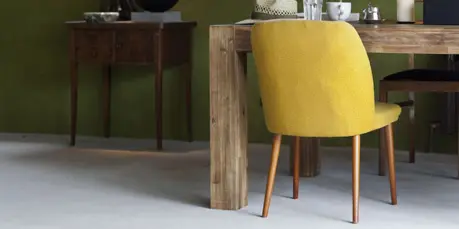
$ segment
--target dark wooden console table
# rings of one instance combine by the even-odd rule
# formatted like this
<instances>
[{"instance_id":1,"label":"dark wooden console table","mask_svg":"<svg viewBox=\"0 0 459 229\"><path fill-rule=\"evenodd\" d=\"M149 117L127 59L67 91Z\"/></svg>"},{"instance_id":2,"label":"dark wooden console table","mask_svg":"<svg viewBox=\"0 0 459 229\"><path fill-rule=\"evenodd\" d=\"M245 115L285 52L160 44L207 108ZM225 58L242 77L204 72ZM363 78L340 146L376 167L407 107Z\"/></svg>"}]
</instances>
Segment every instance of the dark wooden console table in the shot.
<instances>
[{"instance_id":1,"label":"dark wooden console table","mask_svg":"<svg viewBox=\"0 0 459 229\"><path fill-rule=\"evenodd\" d=\"M103 113L104 137L110 137L110 94L111 66L117 64L130 64L153 65L155 73L155 96L157 149L162 149L162 85L163 69L170 67L181 67L183 76L186 80L186 104L188 141L192 141L191 97L192 51L192 33L197 22L150 23L146 22L121 22L94 24L89 24L83 21L65 22L70 28L69 57L70 61L71 93L71 113L70 144L75 146L75 141L77 117L78 77L78 64L83 63L99 64L103 66Z\"/></svg>"}]
</instances>

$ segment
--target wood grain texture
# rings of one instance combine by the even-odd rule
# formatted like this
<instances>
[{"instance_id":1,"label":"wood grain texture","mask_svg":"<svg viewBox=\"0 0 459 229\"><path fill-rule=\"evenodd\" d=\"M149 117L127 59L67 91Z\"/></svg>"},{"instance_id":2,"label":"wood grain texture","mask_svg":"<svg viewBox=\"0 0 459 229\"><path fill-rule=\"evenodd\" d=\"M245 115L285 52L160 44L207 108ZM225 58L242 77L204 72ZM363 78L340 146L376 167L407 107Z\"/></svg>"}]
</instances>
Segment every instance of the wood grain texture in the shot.
<instances>
[{"instance_id":1,"label":"wood grain texture","mask_svg":"<svg viewBox=\"0 0 459 229\"><path fill-rule=\"evenodd\" d=\"M236 210L248 205L247 187L247 146L248 142L247 135L246 94L246 87L245 72L246 58L245 53L237 53L235 49L234 26L219 27L210 26L210 158L211 162L210 175L211 208L230 210Z\"/></svg>"},{"instance_id":2,"label":"wood grain texture","mask_svg":"<svg viewBox=\"0 0 459 229\"><path fill-rule=\"evenodd\" d=\"M427 25L401 24L387 23L378 25L364 24L353 24L359 34L368 53L389 53L412 54L459 54L459 26ZM243 52L251 52L250 40L251 26L242 25L236 27L236 50Z\"/></svg>"},{"instance_id":3,"label":"wood grain texture","mask_svg":"<svg viewBox=\"0 0 459 229\"><path fill-rule=\"evenodd\" d=\"M381 24L383 25L368 25L359 24L354 25L362 40L368 52L375 53L389 53L412 54L454 54L459 53L459 27L455 26L419 25Z\"/></svg>"}]
</instances>

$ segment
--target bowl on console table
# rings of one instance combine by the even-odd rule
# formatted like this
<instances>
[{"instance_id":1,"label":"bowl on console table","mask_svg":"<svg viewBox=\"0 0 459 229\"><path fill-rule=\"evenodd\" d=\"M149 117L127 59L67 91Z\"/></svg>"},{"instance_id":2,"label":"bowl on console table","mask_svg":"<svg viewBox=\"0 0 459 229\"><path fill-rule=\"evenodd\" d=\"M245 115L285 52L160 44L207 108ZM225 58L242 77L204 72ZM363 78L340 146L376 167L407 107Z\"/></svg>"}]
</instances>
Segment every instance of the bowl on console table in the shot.
<instances>
[{"instance_id":1,"label":"bowl on console table","mask_svg":"<svg viewBox=\"0 0 459 229\"><path fill-rule=\"evenodd\" d=\"M96 23L94 24L101 23L106 23L113 22L117 21L119 17L119 13L117 12L85 12L84 15L84 20L88 23Z\"/></svg>"}]
</instances>

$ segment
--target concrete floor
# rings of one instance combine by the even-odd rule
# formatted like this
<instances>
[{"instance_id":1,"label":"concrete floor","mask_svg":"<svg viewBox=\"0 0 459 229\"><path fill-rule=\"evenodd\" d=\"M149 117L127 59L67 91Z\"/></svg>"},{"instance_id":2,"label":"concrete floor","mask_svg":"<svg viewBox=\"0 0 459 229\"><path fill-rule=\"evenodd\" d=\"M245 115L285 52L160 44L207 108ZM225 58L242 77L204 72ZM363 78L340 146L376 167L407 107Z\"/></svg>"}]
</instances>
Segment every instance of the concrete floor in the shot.
<instances>
[{"instance_id":1,"label":"concrete floor","mask_svg":"<svg viewBox=\"0 0 459 229\"><path fill-rule=\"evenodd\" d=\"M0 139L0 229L90 229L101 228L105 229L181 228L232 228L245 229L264 228L366 228L370 229L423 228L459 228L459 181L453 178L456 173L456 157L443 155L419 154L417 164L406 164L407 154L400 151L397 160L399 206L388 205L390 199L388 178L376 176L377 167L376 150L363 149L362 156L361 204L360 225L350 224L351 214L351 159L350 149L324 148L323 173L318 178L300 180L300 200L291 200L292 178L287 176L288 162L288 149L283 147L269 219L260 218L270 151L270 145L250 145L249 206L239 211L224 211L208 209L209 197L209 170L208 143L185 143L169 141L165 143L166 152L154 152L154 141L117 139L78 138L77 148L67 148L67 136L23 135L1 134Z\"/></svg>"}]
</instances>

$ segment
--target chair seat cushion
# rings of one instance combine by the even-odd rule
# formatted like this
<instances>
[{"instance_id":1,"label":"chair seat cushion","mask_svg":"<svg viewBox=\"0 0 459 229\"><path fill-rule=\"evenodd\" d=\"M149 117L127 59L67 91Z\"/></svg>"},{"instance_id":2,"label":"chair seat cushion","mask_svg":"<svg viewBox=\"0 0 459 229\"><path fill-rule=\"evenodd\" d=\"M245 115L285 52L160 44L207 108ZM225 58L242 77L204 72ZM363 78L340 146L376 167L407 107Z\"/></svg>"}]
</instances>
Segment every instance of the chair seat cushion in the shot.
<instances>
[{"instance_id":1,"label":"chair seat cushion","mask_svg":"<svg viewBox=\"0 0 459 229\"><path fill-rule=\"evenodd\" d=\"M396 81L400 80L411 81L459 81L459 72L457 72L446 70L423 69L412 69L408 70L402 71L386 76L383 80L388 81Z\"/></svg>"},{"instance_id":2,"label":"chair seat cushion","mask_svg":"<svg viewBox=\"0 0 459 229\"><path fill-rule=\"evenodd\" d=\"M381 103L377 102L375 105L375 124L374 129L378 129L388 125L398 120L399 117L401 112L401 107L395 104Z\"/></svg>"}]
</instances>

